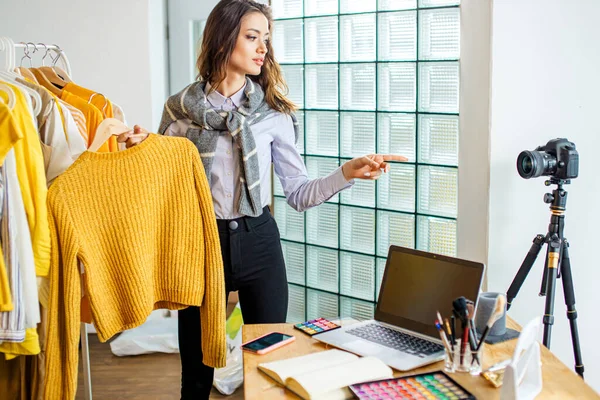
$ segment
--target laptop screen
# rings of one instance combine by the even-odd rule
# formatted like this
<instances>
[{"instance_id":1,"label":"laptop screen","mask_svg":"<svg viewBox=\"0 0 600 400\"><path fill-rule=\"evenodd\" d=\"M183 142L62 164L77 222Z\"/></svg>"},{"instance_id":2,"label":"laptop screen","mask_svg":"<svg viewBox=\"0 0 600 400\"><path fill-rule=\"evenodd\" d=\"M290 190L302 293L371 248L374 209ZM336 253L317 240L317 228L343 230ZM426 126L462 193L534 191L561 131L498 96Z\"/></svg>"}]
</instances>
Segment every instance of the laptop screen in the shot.
<instances>
[{"instance_id":1,"label":"laptop screen","mask_svg":"<svg viewBox=\"0 0 600 400\"><path fill-rule=\"evenodd\" d=\"M395 246L391 246L389 252L381 287L375 316L376 320L436 338L440 338L434 324L437 317L436 311L440 312L444 318L452 316L452 301L461 296L476 302L480 288L484 270L484 264Z\"/></svg>"}]
</instances>

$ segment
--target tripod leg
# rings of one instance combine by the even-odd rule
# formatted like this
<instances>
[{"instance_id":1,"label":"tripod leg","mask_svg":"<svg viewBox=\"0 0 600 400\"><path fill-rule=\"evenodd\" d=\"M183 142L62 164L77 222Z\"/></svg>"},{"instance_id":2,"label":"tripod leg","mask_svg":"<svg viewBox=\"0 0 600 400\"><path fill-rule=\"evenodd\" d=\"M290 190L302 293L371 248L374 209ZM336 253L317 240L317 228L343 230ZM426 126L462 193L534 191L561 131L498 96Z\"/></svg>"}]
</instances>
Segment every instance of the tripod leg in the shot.
<instances>
[{"instance_id":1,"label":"tripod leg","mask_svg":"<svg viewBox=\"0 0 600 400\"><path fill-rule=\"evenodd\" d=\"M546 257L544 265L542 277L542 281L539 294L540 297L546 296L548 287L548 276L549 272L548 265L548 257Z\"/></svg>"},{"instance_id":2,"label":"tripod leg","mask_svg":"<svg viewBox=\"0 0 600 400\"><path fill-rule=\"evenodd\" d=\"M570 261L568 250L569 245L568 241L564 238L561 269L565 302L567 306L567 318L569 319L571 331L571 335L575 360L575 370L583 379L584 368L581 355L577 323L577 312L575 308L575 296L571 270Z\"/></svg>"},{"instance_id":3,"label":"tripod leg","mask_svg":"<svg viewBox=\"0 0 600 400\"><path fill-rule=\"evenodd\" d=\"M538 234L534 239L531 247L520 267L507 292L507 310L510 309L512 301L516 296L533 265L540 251L545 239L545 236Z\"/></svg>"},{"instance_id":4,"label":"tripod leg","mask_svg":"<svg viewBox=\"0 0 600 400\"><path fill-rule=\"evenodd\" d=\"M548 264L548 280L545 313L543 321L544 325L543 344L550 350L551 332L554 319L553 313L554 309L554 299L556 284L556 280L561 252L562 241L557 234L553 234L548 244L547 260Z\"/></svg>"}]
</instances>

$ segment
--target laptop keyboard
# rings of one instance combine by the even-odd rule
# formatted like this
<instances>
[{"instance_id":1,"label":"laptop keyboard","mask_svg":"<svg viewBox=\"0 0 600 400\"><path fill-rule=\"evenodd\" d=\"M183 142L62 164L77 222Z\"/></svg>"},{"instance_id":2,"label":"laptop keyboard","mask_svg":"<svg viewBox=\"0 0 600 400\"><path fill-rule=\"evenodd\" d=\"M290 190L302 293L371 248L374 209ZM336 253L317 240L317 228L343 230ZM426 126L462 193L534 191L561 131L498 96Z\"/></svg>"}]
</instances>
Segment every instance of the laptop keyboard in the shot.
<instances>
[{"instance_id":1,"label":"laptop keyboard","mask_svg":"<svg viewBox=\"0 0 600 400\"><path fill-rule=\"evenodd\" d=\"M398 331L376 324L369 324L347 330L346 332L353 335L372 342L423 358L424 357L443 350L443 346L439 344Z\"/></svg>"}]
</instances>

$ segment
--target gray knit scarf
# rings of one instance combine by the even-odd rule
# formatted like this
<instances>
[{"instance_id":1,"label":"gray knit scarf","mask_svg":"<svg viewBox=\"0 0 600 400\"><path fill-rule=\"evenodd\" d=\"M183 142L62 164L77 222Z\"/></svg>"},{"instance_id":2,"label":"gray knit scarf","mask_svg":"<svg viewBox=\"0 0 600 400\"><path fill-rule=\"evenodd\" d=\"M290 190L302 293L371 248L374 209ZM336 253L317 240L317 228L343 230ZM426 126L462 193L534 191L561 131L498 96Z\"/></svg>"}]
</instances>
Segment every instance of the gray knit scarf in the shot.
<instances>
[{"instance_id":1,"label":"gray knit scarf","mask_svg":"<svg viewBox=\"0 0 600 400\"><path fill-rule=\"evenodd\" d=\"M206 82L194 82L178 93L168 98L165 105L159 129L159 134L164 134L171 123L181 119L189 119L193 121L185 136L194 143L199 151L208 180L210 185L210 174L216 150L218 136L227 132L233 137L241 150L239 161L241 169L240 181L242 187L238 209L239 214L254 217L261 215L262 209L260 182L260 175L256 144L250 126L264 119L276 111L269 107L264 98L264 92L260 86L247 77L244 91L246 98L244 102L236 111L217 111L212 109L205 93ZM296 117L292 114L296 139L298 139L298 124Z\"/></svg>"}]
</instances>

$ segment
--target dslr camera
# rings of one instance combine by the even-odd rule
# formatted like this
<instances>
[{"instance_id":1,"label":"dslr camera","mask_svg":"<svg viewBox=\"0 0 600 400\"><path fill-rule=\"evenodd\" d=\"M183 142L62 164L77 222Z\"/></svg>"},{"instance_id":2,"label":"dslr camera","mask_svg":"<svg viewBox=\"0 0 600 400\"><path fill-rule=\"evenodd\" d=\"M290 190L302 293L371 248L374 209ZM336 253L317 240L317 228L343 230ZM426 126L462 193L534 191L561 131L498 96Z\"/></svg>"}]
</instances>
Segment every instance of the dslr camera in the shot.
<instances>
[{"instance_id":1,"label":"dslr camera","mask_svg":"<svg viewBox=\"0 0 600 400\"><path fill-rule=\"evenodd\" d=\"M520 176L525 179L535 178L544 175L560 180L568 180L578 177L579 161L579 156L574 143L569 141L565 138L557 138L549 141L546 145L537 147L534 151L522 151L517 158L517 169Z\"/></svg>"}]
</instances>

